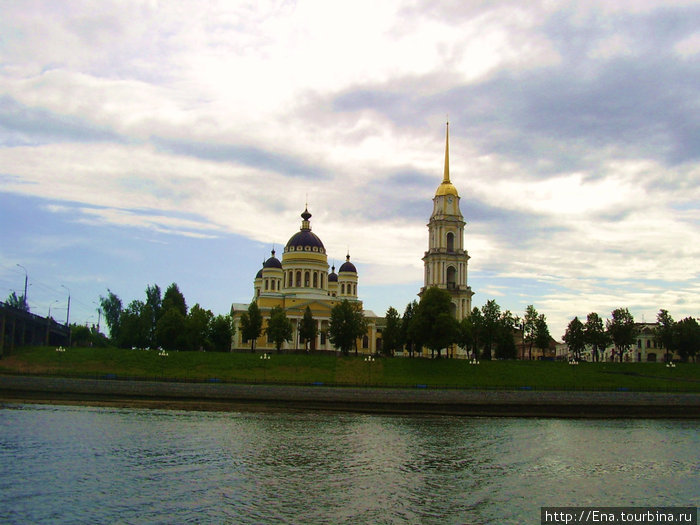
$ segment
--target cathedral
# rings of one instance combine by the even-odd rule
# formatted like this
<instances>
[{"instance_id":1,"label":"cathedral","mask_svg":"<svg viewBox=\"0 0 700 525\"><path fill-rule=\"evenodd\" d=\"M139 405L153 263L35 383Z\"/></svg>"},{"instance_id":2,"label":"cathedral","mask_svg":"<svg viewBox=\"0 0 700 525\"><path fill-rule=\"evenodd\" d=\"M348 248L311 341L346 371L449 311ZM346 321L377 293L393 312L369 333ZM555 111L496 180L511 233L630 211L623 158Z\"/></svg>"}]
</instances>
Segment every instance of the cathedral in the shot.
<instances>
[{"instance_id":1,"label":"cathedral","mask_svg":"<svg viewBox=\"0 0 700 525\"><path fill-rule=\"evenodd\" d=\"M362 304L358 297L358 271L348 255L336 274L334 267L329 268L325 247L320 238L311 231L311 216L307 207L301 215L300 230L292 235L285 246L281 262L277 257L274 249L254 278L254 298L263 315L263 329L267 324L270 312L275 306L283 307L293 326L293 340L283 345L283 349L303 349L304 345L299 336L299 326L308 305L318 326L318 334L315 340L310 342L309 350L335 351L328 337L331 310L337 304L345 300ZM364 314L368 322L368 333L357 342L357 349L363 353L377 353L377 315L365 309ZM233 303L235 330L234 349L247 348L250 343L242 340L239 322L241 314L247 310L248 305ZM276 345L263 334L256 342L256 349L272 351Z\"/></svg>"},{"instance_id":2,"label":"cathedral","mask_svg":"<svg viewBox=\"0 0 700 525\"><path fill-rule=\"evenodd\" d=\"M254 278L254 298L263 315L263 333L256 342L256 348L262 351L272 351L275 346L264 333L270 311L276 306L283 307L293 326L293 339L281 347L289 351L305 348L299 336L299 326L308 305L318 326L318 336L310 344L310 350L336 351L328 337L331 309L343 299L363 305L358 298L358 272L349 255L335 273L335 267L330 268L324 244L311 228L311 214L306 206L301 216L301 227L288 239L280 262L274 249ZM428 250L424 254L424 286L420 289L419 297L428 287L438 287L448 291L452 299L452 314L459 320L469 315L473 293L467 282L469 256L464 245L464 232L465 222L460 210L458 190L450 181L449 162L449 124L446 133L444 175L433 199L433 210L428 223ZM363 310L368 325L367 334L356 342L358 350L365 355L375 353L381 349L381 320L373 311ZM235 330L233 349L249 349L250 343L242 339L240 327L240 315L247 310L249 304L233 303Z\"/></svg>"}]
</instances>

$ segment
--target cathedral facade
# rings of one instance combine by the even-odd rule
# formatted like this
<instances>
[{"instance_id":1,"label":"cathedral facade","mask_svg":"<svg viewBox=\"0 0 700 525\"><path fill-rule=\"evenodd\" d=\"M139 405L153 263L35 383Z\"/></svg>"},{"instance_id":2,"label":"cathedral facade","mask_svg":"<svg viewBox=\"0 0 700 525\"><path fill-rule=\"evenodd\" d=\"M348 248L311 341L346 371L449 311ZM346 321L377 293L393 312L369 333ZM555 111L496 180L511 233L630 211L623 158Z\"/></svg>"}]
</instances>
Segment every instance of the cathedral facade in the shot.
<instances>
[{"instance_id":1,"label":"cathedral facade","mask_svg":"<svg viewBox=\"0 0 700 525\"><path fill-rule=\"evenodd\" d=\"M324 244L311 228L311 215L305 207L299 231L293 234L285 245L281 260L277 258L274 249L254 278L254 298L263 316L263 331L255 346L262 351L272 351L275 347L264 333L273 307L282 307L293 324L293 340L283 345L283 350L297 350L305 348L299 336L299 326L308 305L317 324L318 335L310 345L310 350L336 351L328 337L331 309L343 299L363 305L358 298L358 271L348 255L336 274L335 267L330 268ZM433 197L433 209L428 224L428 249L422 258L424 265L424 284L418 296L431 286L445 289L451 295L452 315L459 321L470 314L473 292L467 283L469 256L464 244L464 228L466 224L460 210L458 189L450 182L449 161L449 124L446 131L445 158L443 178ZM383 323L372 311L363 310L369 326L366 335L357 341L358 351L364 354L375 354L381 347L381 334L377 327ZM248 304L233 303L235 330L233 349L242 350L250 347L250 341L243 341L240 326L240 316L248 309Z\"/></svg>"},{"instance_id":2,"label":"cathedral facade","mask_svg":"<svg viewBox=\"0 0 700 525\"><path fill-rule=\"evenodd\" d=\"M309 210L305 209L301 216L302 221L299 231L292 235L285 246L281 262L277 257L274 249L254 278L254 297L263 317L263 333L256 342L256 347L262 351L271 351L276 347L264 333L272 309L279 306L284 309L293 326L293 340L283 345L284 350L304 349L304 345L299 336L299 325L308 305L317 324L318 334L315 340L310 342L309 350L336 351L328 337L330 314L333 307L344 300L362 304L358 297L358 271L348 255L336 274L335 267L329 268L325 246L319 237L312 232ZM376 314L365 309L364 314L368 322L368 333L357 341L358 352L374 354L377 350ZM249 305L233 303L235 330L233 349L244 349L250 346L250 341L243 341L240 328L240 315L246 311Z\"/></svg>"}]
</instances>

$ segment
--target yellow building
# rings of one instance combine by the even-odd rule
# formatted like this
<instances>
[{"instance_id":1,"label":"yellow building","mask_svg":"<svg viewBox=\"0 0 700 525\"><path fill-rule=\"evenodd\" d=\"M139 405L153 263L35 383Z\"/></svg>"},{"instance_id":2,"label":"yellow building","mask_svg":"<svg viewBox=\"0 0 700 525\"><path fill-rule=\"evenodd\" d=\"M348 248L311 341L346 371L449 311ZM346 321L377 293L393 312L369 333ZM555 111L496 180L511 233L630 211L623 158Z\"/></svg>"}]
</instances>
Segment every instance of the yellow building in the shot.
<instances>
[{"instance_id":1,"label":"yellow building","mask_svg":"<svg viewBox=\"0 0 700 525\"><path fill-rule=\"evenodd\" d=\"M326 250L320 238L311 231L311 215L306 208L301 215L302 220L300 230L291 237L285 246L281 261L276 257L274 249L254 279L254 298L263 316L263 334L256 342L256 348L262 351L274 351L275 345L264 333L271 309L278 306L284 309L293 326L293 340L283 345L283 350L298 350L305 348L299 336L299 324L308 305L317 324L318 334L315 340L310 343L310 350L336 351L328 337L329 322L332 308L344 299L362 304L358 297L358 273L348 254L345 261L335 274L335 266L329 271ZM376 315L370 311L363 311L368 323L367 335L357 341L357 348L362 353L375 353L377 349ZM233 303L235 330L233 349L250 348L250 341L243 341L240 328L240 316L248 309L248 304Z\"/></svg>"},{"instance_id":2,"label":"yellow building","mask_svg":"<svg viewBox=\"0 0 700 525\"><path fill-rule=\"evenodd\" d=\"M429 236L428 249L423 256L424 268L424 285L421 289L419 296L429 287L437 287L448 291L452 299L452 315L460 320L470 315L473 292L467 282L469 256L464 244L464 228L466 224L462 215L459 204L460 199L457 189L450 181L449 160L449 125L447 125L444 170L443 179L436 191L433 201L433 210L428 223Z\"/></svg>"}]
</instances>

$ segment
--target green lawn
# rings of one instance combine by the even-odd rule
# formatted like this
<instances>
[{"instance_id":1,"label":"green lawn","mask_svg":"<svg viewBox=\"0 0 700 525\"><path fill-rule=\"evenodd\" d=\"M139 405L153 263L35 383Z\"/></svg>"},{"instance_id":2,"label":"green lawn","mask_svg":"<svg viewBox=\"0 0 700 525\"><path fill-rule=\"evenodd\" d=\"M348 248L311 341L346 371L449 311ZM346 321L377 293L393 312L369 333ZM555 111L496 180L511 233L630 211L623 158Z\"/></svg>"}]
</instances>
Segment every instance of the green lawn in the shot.
<instances>
[{"instance_id":1,"label":"green lawn","mask_svg":"<svg viewBox=\"0 0 700 525\"><path fill-rule=\"evenodd\" d=\"M154 379L299 384L323 383L329 385L414 386L457 388L600 390L661 391L700 391L700 366L693 364L679 364L673 369L659 363L584 363L577 366L556 362L519 361L490 361L474 366L463 360L388 358L378 358L370 364L361 357L340 357L321 355L272 354L269 360L260 360L260 354L181 352L169 352L167 356L160 356L157 351L127 350L108 348L71 348L59 353L52 347L24 347L0 360L0 373L39 374L62 376Z\"/></svg>"}]
</instances>

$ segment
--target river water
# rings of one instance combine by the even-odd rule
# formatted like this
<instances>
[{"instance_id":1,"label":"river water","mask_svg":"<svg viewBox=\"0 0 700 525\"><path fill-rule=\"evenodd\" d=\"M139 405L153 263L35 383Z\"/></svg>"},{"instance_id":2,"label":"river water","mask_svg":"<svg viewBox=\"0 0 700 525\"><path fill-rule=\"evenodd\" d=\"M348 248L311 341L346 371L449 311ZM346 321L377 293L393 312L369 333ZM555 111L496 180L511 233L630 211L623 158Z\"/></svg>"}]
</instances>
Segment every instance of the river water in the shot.
<instances>
[{"instance_id":1,"label":"river water","mask_svg":"<svg viewBox=\"0 0 700 525\"><path fill-rule=\"evenodd\" d=\"M589 420L396 416L302 412L194 412L148 409L0 404L0 523L420 523L539 523L541 506L696 506L700 499L700 420Z\"/></svg>"}]
</instances>

